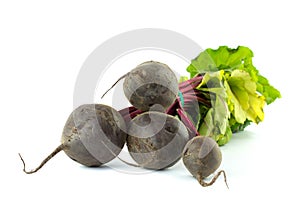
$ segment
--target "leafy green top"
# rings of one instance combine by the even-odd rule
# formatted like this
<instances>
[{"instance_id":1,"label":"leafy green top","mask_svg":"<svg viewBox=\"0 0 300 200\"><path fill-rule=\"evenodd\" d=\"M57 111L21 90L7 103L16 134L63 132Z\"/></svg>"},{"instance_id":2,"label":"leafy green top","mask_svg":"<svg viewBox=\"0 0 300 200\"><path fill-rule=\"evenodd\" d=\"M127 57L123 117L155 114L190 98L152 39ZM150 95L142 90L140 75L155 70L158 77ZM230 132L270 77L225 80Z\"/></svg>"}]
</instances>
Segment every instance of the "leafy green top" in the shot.
<instances>
[{"instance_id":1,"label":"leafy green top","mask_svg":"<svg viewBox=\"0 0 300 200\"><path fill-rule=\"evenodd\" d=\"M200 56L193 59L187 70L192 78L199 75L204 75L202 82L198 85L196 89L210 94L212 106L202 118L198 128L201 135L208 135L214 138L220 145L225 145L230 139L233 132L242 130L251 122L260 123L264 118L263 108L265 103L269 104L281 97L280 92L269 84L268 80L259 73L252 63L253 52L247 47L240 46L236 49L231 49L226 46L222 46L215 50L207 49L198 55Z\"/></svg>"},{"instance_id":2,"label":"leafy green top","mask_svg":"<svg viewBox=\"0 0 300 200\"><path fill-rule=\"evenodd\" d=\"M259 72L254 66L252 62L253 53L248 47L240 46L235 49L228 48L227 46L221 46L216 50L209 48L202 52L194 59L192 61L190 65L187 69L191 77L208 72L223 70L226 72L227 76L231 74L233 71L238 69L243 71L248 72L251 78L256 84L256 90L265 97L265 101L269 104L273 102L278 98L281 97L280 92L272 86L271 86L266 78L259 74Z\"/></svg>"}]
</instances>

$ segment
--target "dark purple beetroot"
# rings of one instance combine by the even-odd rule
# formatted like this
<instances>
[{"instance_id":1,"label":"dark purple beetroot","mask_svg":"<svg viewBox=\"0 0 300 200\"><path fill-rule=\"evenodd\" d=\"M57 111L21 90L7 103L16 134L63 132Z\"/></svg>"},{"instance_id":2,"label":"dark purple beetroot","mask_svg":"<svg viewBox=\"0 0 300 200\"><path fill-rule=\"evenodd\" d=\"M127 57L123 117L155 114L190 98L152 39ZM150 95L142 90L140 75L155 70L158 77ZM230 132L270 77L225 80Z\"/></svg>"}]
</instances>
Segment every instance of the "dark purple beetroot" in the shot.
<instances>
[{"instance_id":1,"label":"dark purple beetroot","mask_svg":"<svg viewBox=\"0 0 300 200\"><path fill-rule=\"evenodd\" d=\"M128 73L125 77L123 87L124 93L127 98L133 106L142 111L146 111L150 110L150 107L156 104L160 105L166 110L174 102L179 91L177 78L172 70L165 64L159 62L151 61L142 63Z\"/></svg>"},{"instance_id":2,"label":"dark purple beetroot","mask_svg":"<svg viewBox=\"0 0 300 200\"><path fill-rule=\"evenodd\" d=\"M132 157L140 166L145 168L158 170L170 167L176 163L181 157L182 150L189 139L189 136L186 128L182 122L173 116L158 112L150 111L139 115L132 120L129 127L128 131L127 144L129 152Z\"/></svg>"},{"instance_id":3,"label":"dark purple beetroot","mask_svg":"<svg viewBox=\"0 0 300 200\"><path fill-rule=\"evenodd\" d=\"M29 174L37 172L47 162L55 155L62 150L73 160L83 165L90 167L96 167L106 163L112 160L119 154L125 143L126 139L126 126L121 114L110 106L99 104L86 104L78 107L71 113L64 127L61 140L61 145L56 148L36 169L29 171L25 171L25 163L21 156L24 166L24 172Z\"/></svg>"},{"instance_id":4,"label":"dark purple beetroot","mask_svg":"<svg viewBox=\"0 0 300 200\"><path fill-rule=\"evenodd\" d=\"M212 138L208 137L200 136L196 136L187 143L183 151L183 155L182 156L184 165L188 170L199 182L204 187L212 185L222 172L224 175L226 185L227 185L225 172L222 170L217 173L209 183L205 182L204 179L208 177L216 171L219 167L222 161L222 154L220 149L217 143Z\"/></svg>"}]
</instances>

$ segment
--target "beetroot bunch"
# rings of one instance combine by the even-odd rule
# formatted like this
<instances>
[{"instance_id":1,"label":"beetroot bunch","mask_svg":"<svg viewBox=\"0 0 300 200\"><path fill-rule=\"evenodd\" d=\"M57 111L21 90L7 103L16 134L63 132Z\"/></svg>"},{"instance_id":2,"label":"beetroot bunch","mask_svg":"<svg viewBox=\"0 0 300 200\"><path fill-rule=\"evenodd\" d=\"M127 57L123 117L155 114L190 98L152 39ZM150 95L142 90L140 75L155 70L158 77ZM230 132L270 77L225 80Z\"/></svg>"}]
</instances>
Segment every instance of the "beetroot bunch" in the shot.
<instances>
[{"instance_id":1,"label":"beetroot bunch","mask_svg":"<svg viewBox=\"0 0 300 200\"><path fill-rule=\"evenodd\" d=\"M110 161L119 155L125 143L131 156L136 163L136 166L154 170L161 170L172 166L183 157L184 164L187 168L197 179L201 185L206 186L210 185L214 182L216 178L209 183L202 180L207 177L215 171L219 166L221 162L221 152L217 144L213 139L209 143L202 141L206 137L200 136L195 126L195 120L192 116L193 110L193 104L203 103L210 107L210 102L202 95L194 91L193 87L201 82L203 77L199 76L179 84L173 71L166 65L162 63L153 61L149 61L139 65L123 77L125 78L123 86L124 93L133 107L126 108L118 112L113 108L107 105L99 104L89 104L81 105L72 112L67 120L62 133L61 144L47 157L42 162L37 168L30 171L25 170L25 163L20 154L24 167L23 171L28 174L35 173L40 169L53 157L62 150L73 160L83 165L90 167L98 167ZM200 155L206 157L199 157L199 151L205 151ZM200 140L203 142L198 142L195 138Z\"/></svg>"}]
</instances>

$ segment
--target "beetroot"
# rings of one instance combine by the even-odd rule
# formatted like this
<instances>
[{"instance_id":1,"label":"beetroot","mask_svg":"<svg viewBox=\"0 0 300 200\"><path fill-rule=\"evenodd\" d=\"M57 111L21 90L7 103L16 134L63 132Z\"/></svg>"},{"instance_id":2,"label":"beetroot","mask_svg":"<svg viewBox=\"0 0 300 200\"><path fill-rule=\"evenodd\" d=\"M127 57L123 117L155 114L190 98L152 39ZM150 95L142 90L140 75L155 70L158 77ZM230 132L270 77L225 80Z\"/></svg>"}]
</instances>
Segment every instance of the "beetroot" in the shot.
<instances>
[{"instance_id":1,"label":"beetroot","mask_svg":"<svg viewBox=\"0 0 300 200\"><path fill-rule=\"evenodd\" d=\"M25 168L25 163L20 154L20 157L24 165L23 171L28 174L35 173L40 169L53 157L62 150L73 160L83 165L90 167L97 167L110 161L118 155L125 143L126 137L126 125L121 115L116 110L109 106L101 104L86 104L78 107L71 113L64 127L61 140L61 144L46 158L42 162L36 169L27 172Z\"/></svg>"},{"instance_id":2,"label":"beetroot","mask_svg":"<svg viewBox=\"0 0 300 200\"><path fill-rule=\"evenodd\" d=\"M125 77L123 87L124 93L127 98L132 105L138 109L142 111L148 111L152 105L158 104L162 106L165 110L174 102L179 91L178 86L178 82L176 77L173 71L165 64L159 62L153 61L150 61L142 63L128 73Z\"/></svg>"},{"instance_id":3,"label":"beetroot","mask_svg":"<svg viewBox=\"0 0 300 200\"><path fill-rule=\"evenodd\" d=\"M180 159L182 151L189 138L189 136L186 128L181 121L174 117L160 112L150 111L137 116L131 122L128 130L127 145L129 152L132 157L140 166L145 168L158 170L170 167L176 163Z\"/></svg>"},{"instance_id":4,"label":"beetroot","mask_svg":"<svg viewBox=\"0 0 300 200\"><path fill-rule=\"evenodd\" d=\"M212 138L208 137L201 136L197 136L190 140L186 145L183 151L183 155L182 156L184 165L188 170L198 181L204 187L212 185L221 174L223 173L225 180L226 186L227 184L225 171L222 170L217 173L209 183L205 182L204 179L208 177L216 171L219 167L222 161L222 154L220 149L217 143Z\"/></svg>"}]
</instances>

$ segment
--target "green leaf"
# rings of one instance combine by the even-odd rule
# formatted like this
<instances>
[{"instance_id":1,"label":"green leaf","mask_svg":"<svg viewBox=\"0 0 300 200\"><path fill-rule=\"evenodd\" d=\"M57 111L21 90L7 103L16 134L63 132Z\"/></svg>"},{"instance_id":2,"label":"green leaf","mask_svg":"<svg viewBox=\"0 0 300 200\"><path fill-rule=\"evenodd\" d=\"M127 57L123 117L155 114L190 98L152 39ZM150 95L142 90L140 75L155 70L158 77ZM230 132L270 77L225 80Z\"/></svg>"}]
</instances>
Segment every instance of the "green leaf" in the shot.
<instances>
[{"instance_id":1,"label":"green leaf","mask_svg":"<svg viewBox=\"0 0 300 200\"><path fill-rule=\"evenodd\" d=\"M257 91L265 97L266 102L268 105L275 101L276 99L281 97L281 95L279 91L277 89L270 85L268 80L264 77L260 75L258 75L257 87Z\"/></svg>"},{"instance_id":2,"label":"green leaf","mask_svg":"<svg viewBox=\"0 0 300 200\"><path fill-rule=\"evenodd\" d=\"M207 113L199 129L199 131L200 135L207 136L211 137L212 138L221 146L226 144L230 140L232 136L232 132L230 126L229 127L229 122L230 121L226 120L226 130L225 130L222 135L220 132L219 126L216 126L214 122L215 122L213 114L214 110L212 107Z\"/></svg>"},{"instance_id":3,"label":"green leaf","mask_svg":"<svg viewBox=\"0 0 300 200\"><path fill-rule=\"evenodd\" d=\"M227 83L225 83L225 87L229 98L228 104L232 104L234 106L229 106L233 115L238 123L244 123L247 119L256 123L258 123L264 119L264 114L263 109L265 101L263 96L259 96L256 92L256 85L247 72L240 70L234 70L231 75L228 79Z\"/></svg>"},{"instance_id":4,"label":"green leaf","mask_svg":"<svg viewBox=\"0 0 300 200\"><path fill-rule=\"evenodd\" d=\"M200 135L204 136L208 136L213 137L214 135L214 128L215 128L213 123L213 119L212 115L213 109L209 109L204 119L203 118L203 122L200 125L199 131Z\"/></svg>"},{"instance_id":5,"label":"green leaf","mask_svg":"<svg viewBox=\"0 0 300 200\"><path fill-rule=\"evenodd\" d=\"M229 125L225 126L227 127L226 130L225 134L221 134L217 135L215 139L219 146L225 145L230 140L232 136L232 131ZM227 122L228 124L228 121Z\"/></svg>"},{"instance_id":6,"label":"green leaf","mask_svg":"<svg viewBox=\"0 0 300 200\"><path fill-rule=\"evenodd\" d=\"M229 120L230 129L232 130L232 133L236 133L244 130L247 126L251 124L251 121L246 119L247 120L243 123L238 123L233 115L232 114Z\"/></svg>"},{"instance_id":7,"label":"green leaf","mask_svg":"<svg viewBox=\"0 0 300 200\"><path fill-rule=\"evenodd\" d=\"M230 111L233 115L238 123L244 123L247 117L246 118L246 114L243 110L242 105L240 105L239 101L232 91L228 83L226 82L224 82L224 83L228 97L228 106Z\"/></svg>"},{"instance_id":8,"label":"green leaf","mask_svg":"<svg viewBox=\"0 0 300 200\"><path fill-rule=\"evenodd\" d=\"M243 64L244 61L248 62L249 61L248 59L254 56L250 49L246 47L240 46L236 49L232 49L227 47L228 46L220 46L217 50L209 49L207 49L207 53L211 56L216 65L218 69L228 69L232 70L241 68Z\"/></svg>"},{"instance_id":9,"label":"green leaf","mask_svg":"<svg viewBox=\"0 0 300 200\"><path fill-rule=\"evenodd\" d=\"M191 77L208 72L223 70L225 71L225 76L230 76L231 72L238 69L248 72L251 78L255 83L258 92L265 97L265 101L269 104L275 101L276 99L281 97L280 92L272 86L270 84L266 78L259 74L259 71L255 67L252 62L253 53L248 47L240 46L235 49L228 48L227 46L221 46L215 50L209 48L199 54L196 58L192 60L191 64L188 66L187 71L190 72Z\"/></svg>"},{"instance_id":10,"label":"green leaf","mask_svg":"<svg viewBox=\"0 0 300 200\"><path fill-rule=\"evenodd\" d=\"M196 58L192 60L190 65L187 67L187 71L190 73L190 77L192 78L199 74L205 73L208 72L216 71L218 70L215 64L215 62L212 58L208 51L209 50L206 50L202 52Z\"/></svg>"},{"instance_id":11,"label":"green leaf","mask_svg":"<svg viewBox=\"0 0 300 200\"><path fill-rule=\"evenodd\" d=\"M212 137L218 142L223 145L228 142L230 138L227 134L231 134L230 127L228 121L230 114L227 104L227 95L223 83L224 75L223 77L224 71L222 70L214 72L207 72L204 76L202 81L197 89L204 92L209 92L212 106L207 113L203 121L200 126L199 130L200 134Z\"/></svg>"}]
</instances>

